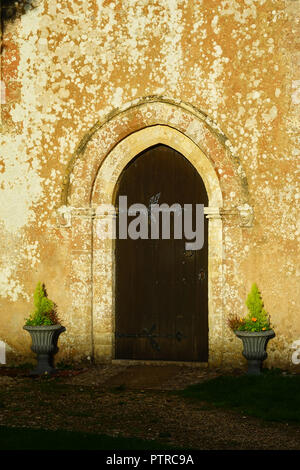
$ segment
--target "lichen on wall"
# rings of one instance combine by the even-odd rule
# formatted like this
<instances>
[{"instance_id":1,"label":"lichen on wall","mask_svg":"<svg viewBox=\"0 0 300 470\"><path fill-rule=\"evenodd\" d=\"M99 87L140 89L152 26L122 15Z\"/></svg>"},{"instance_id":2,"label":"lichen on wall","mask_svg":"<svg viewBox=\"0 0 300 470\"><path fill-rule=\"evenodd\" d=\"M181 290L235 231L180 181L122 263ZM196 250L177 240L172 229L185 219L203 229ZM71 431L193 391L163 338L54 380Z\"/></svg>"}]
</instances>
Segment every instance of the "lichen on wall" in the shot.
<instances>
[{"instance_id":1,"label":"lichen on wall","mask_svg":"<svg viewBox=\"0 0 300 470\"><path fill-rule=\"evenodd\" d=\"M2 125L0 167L0 225L1 253L0 296L3 321L15 326L9 332L5 326L6 341L23 355L28 345L19 328L30 305L35 284L39 279L47 282L49 293L59 305L62 317L69 328L69 335L63 346L76 356L87 355L91 344L83 344L90 334L89 311L82 315L81 325L85 332L76 349L76 329L72 321L72 308L80 308L74 295L75 281L86 286L90 281L86 271L82 279L72 279L70 260L76 234L59 226L56 217L67 167L81 142L97 122L107 124L106 138L99 144L99 152L116 144L117 130L109 125L108 117L150 96L162 97L166 101L186 103L208 117L228 139L228 149L239 158L254 214L253 226L245 229L224 222L223 241L223 292L220 304L224 313L224 362L238 360L240 350L225 325L225 315L232 311L240 312L251 283L256 281L262 290L267 308L273 317L278 333L270 359L290 366L290 343L300 338L300 323L297 311L296 271L299 235L297 204L299 196L297 165L299 154L299 66L299 0L200 0L65 0L38 0L35 7L7 26L4 33L1 69L6 91L6 101L2 106ZM236 170L225 159L216 168L229 210L239 205L237 191L226 182ZM85 147L80 155L84 158Z\"/></svg>"}]
</instances>

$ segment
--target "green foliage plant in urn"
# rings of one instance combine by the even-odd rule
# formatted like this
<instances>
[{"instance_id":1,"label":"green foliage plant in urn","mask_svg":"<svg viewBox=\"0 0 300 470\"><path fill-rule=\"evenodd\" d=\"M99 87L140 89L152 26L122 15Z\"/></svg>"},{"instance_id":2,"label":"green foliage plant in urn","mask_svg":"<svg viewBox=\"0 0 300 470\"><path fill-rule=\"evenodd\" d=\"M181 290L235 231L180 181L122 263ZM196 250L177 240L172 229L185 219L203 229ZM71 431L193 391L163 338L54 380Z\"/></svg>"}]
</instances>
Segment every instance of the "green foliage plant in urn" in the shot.
<instances>
[{"instance_id":1,"label":"green foliage plant in urn","mask_svg":"<svg viewBox=\"0 0 300 470\"><path fill-rule=\"evenodd\" d=\"M39 282L34 293L34 301L35 309L27 319L23 328L30 333L32 340L31 350L37 354L37 365L35 369L30 372L33 375L52 374L56 372L53 366L53 357L58 351L57 343L60 333L64 332L65 328L60 323L56 310L56 306L54 302L48 298L45 285Z\"/></svg>"},{"instance_id":2,"label":"green foliage plant in urn","mask_svg":"<svg viewBox=\"0 0 300 470\"><path fill-rule=\"evenodd\" d=\"M261 375L262 363L267 357L266 348L269 340L276 335L271 327L270 318L264 308L264 305L257 285L254 283L248 296L246 303L248 310L248 315L243 318L241 318L235 315L229 317L228 321L229 327L233 330L237 337L241 339L243 343L243 356L248 360L248 375Z\"/></svg>"}]
</instances>

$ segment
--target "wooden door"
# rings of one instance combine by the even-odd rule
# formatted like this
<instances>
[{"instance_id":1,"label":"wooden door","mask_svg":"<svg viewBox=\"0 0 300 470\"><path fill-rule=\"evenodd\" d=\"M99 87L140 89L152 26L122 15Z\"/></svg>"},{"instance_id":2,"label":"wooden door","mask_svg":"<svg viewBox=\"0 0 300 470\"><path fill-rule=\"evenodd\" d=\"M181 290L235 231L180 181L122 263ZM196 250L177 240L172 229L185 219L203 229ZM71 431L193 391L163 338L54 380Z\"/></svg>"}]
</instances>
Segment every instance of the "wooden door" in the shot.
<instances>
[{"instance_id":1,"label":"wooden door","mask_svg":"<svg viewBox=\"0 0 300 470\"><path fill-rule=\"evenodd\" d=\"M121 359L192 361L208 361L208 283L207 279L208 257L208 232L207 221L205 217L204 247L200 250L185 250L186 239L150 239L116 239L115 250L116 269L115 274L115 312L116 316L115 357ZM151 203L184 204L201 204L208 205L206 190L200 175L188 160L178 152L164 145L158 145L148 149L134 159L124 170L120 178L116 200L117 207L119 196L127 196L128 207L135 203L142 203L148 208Z\"/></svg>"}]
</instances>

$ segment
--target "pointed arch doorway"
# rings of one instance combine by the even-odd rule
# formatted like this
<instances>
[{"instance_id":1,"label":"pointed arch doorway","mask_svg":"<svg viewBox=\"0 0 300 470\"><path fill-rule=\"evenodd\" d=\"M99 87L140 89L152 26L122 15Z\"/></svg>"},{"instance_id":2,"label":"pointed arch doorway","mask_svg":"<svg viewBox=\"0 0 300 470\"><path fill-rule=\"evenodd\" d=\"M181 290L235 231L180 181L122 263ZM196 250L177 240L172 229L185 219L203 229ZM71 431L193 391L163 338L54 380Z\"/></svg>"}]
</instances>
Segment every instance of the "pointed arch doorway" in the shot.
<instances>
[{"instance_id":1,"label":"pointed arch doorway","mask_svg":"<svg viewBox=\"0 0 300 470\"><path fill-rule=\"evenodd\" d=\"M103 156L101 161L98 153L101 141L96 140L96 147L92 149L98 154L94 164L90 161L85 173L93 175L95 167L97 171L93 183L90 201L92 217L91 229L92 233L92 252L87 251L87 257L91 256L91 292L91 346L92 354L96 361L101 362L116 360L116 320L115 275L116 271L115 240L99 238L97 234L98 223L104 218L115 219L115 205L119 182L123 171L135 158L147 149L159 144L168 146L180 153L196 169L205 185L209 203L205 210L205 214L208 221L208 300L209 346L208 363L213 364L221 364L223 351L222 340L222 327L223 323L222 312L222 219L219 211L223 204L222 194L216 171L211 161L195 143L183 133L169 126L159 124L138 130L119 140L112 150ZM77 218L73 215L72 224L77 233L82 233L82 227L89 223L84 214ZM88 234L82 241L85 250L89 250ZM76 194L81 196L86 187L82 185L76 189ZM75 243L78 250L78 236ZM80 276L79 265L76 271ZM89 301L85 294L85 301ZM84 233L89 234L86 229Z\"/></svg>"},{"instance_id":2,"label":"pointed arch doorway","mask_svg":"<svg viewBox=\"0 0 300 470\"><path fill-rule=\"evenodd\" d=\"M171 239L162 239L161 234L158 239L116 239L115 244L115 359L182 361L208 362L208 222L205 217L204 236L204 244L201 250L186 250L184 237L180 239L174 239L174 220L171 216ZM127 164L120 175L115 196L117 206L120 196L127 196L128 207L138 202L149 208L152 203L180 204L181 208L185 204L201 204L208 207L208 198L203 180L194 166L181 153L166 145L158 144L143 151ZM148 220L150 233L151 216Z\"/></svg>"}]
</instances>

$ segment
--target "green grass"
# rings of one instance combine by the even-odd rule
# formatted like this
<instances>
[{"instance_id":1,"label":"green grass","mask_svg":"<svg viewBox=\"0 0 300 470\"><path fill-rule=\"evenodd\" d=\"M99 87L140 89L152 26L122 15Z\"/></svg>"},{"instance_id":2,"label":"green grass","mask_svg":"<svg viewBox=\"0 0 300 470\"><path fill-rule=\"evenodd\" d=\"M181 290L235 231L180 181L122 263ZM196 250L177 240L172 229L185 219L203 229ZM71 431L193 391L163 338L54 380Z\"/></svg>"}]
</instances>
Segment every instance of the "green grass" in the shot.
<instances>
[{"instance_id":1,"label":"green grass","mask_svg":"<svg viewBox=\"0 0 300 470\"><path fill-rule=\"evenodd\" d=\"M300 423L300 376L286 376L276 373L266 373L259 376L241 376L237 377L227 376L222 376L200 384L193 385L182 391L178 392L181 396L188 397L197 401L203 402L207 402L217 407L235 410L245 414L261 418L268 421L278 421Z\"/></svg>"},{"instance_id":2,"label":"green grass","mask_svg":"<svg viewBox=\"0 0 300 470\"><path fill-rule=\"evenodd\" d=\"M27 428L16 428L0 426L0 450L95 450L169 450L173 448L156 441L149 441L136 438L110 437L112 436L60 430L53 431Z\"/></svg>"}]
</instances>

